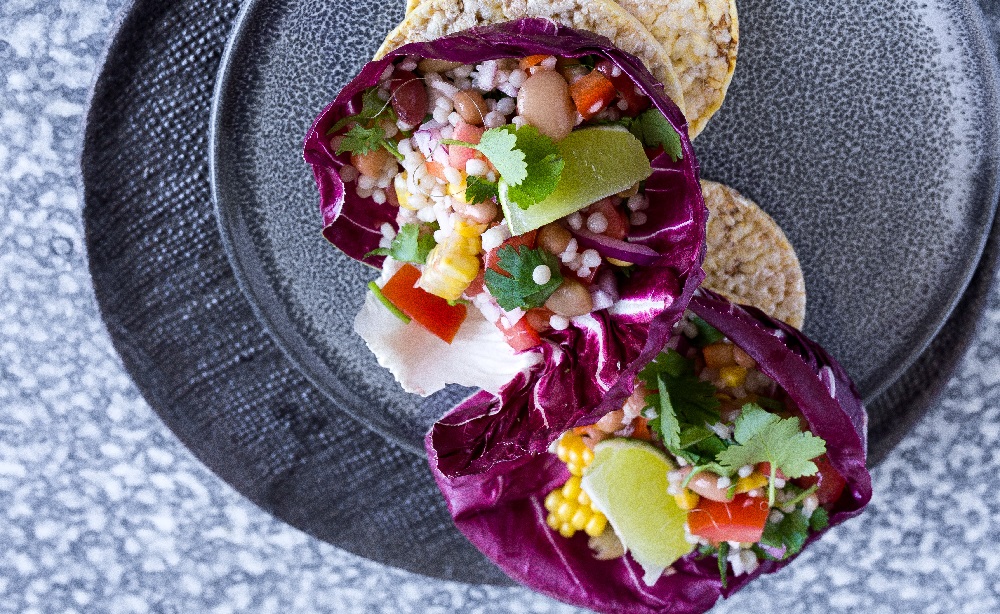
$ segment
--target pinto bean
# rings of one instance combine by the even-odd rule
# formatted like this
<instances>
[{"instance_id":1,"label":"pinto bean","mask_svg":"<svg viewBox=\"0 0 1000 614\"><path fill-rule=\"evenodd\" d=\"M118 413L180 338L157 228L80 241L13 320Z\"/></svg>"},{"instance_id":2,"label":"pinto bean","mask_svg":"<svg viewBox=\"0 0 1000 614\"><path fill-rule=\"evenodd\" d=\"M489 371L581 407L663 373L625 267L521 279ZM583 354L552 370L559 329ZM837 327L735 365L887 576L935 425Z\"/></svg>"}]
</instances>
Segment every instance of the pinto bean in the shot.
<instances>
[{"instance_id":1,"label":"pinto bean","mask_svg":"<svg viewBox=\"0 0 1000 614\"><path fill-rule=\"evenodd\" d=\"M434 73L442 73L462 66L462 62L456 62L431 58L424 58L419 61L417 67L421 74Z\"/></svg>"},{"instance_id":2,"label":"pinto bean","mask_svg":"<svg viewBox=\"0 0 1000 614\"><path fill-rule=\"evenodd\" d=\"M520 88L517 98L517 112L528 124L537 128L540 132L556 141L566 137L572 130L576 122L576 110L571 97L568 83L558 72L550 70L542 70L529 77Z\"/></svg>"},{"instance_id":3,"label":"pinto bean","mask_svg":"<svg viewBox=\"0 0 1000 614\"><path fill-rule=\"evenodd\" d=\"M720 476L711 471L703 470L697 473L688 483L687 488L701 496L714 501L725 502L730 502L733 498L728 495L727 488L718 488L718 481ZM690 474L693 468L689 466L681 469L682 481Z\"/></svg>"},{"instance_id":4,"label":"pinto bean","mask_svg":"<svg viewBox=\"0 0 1000 614\"><path fill-rule=\"evenodd\" d=\"M537 237L538 245L550 253L557 255L561 254L566 248L572 237L571 233L560 225L554 223L543 226L540 230Z\"/></svg>"},{"instance_id":5,"label":"pinto bean","mask_svg":"<svg viewBox=\"0 0 1000 614\"><path fill-rule=\"evenodd\" d=\"M545 306L557 314L567 317L581 316L591 312L593 308L593 302L589 291L581 283L567 278L553 293L546 302Z\"/></svg>"},{"instance_id":6,"label":"pinto bean","mask_svg":"<svg viewBox=\"0 0 1000 614\"><path fill-rule=\"evenodd\" d=\"M616 410L610 412L604 416L596 423L596 427L605 433L613 433L621 429L624 425L624 412L621 410Z\"/></svg>"},{"instance_id":7,"label":"pinto bean","mask_svg":"<svg viewBox=\"0 0 1000 614\"><path fill-rule=\"evenodd\" d=\"M453 104L455 109L466 123L477 126L482 126L484 122L485 117L489 111L486 102L480 93L474 90L464 90L457 93L453 98Z\"/></svg>"},{"instance_id":8,"label":"pinto bean","mask_svg":"<svg viewBox=\"0 0 1000 614\"><path fill-rule=\"evenodd\" d=\"M352 154L351 159L352 165L363 175L376 178L381 176L391 156L391 154L383 146L364 154Z\"/></svg>"}]
</instances>

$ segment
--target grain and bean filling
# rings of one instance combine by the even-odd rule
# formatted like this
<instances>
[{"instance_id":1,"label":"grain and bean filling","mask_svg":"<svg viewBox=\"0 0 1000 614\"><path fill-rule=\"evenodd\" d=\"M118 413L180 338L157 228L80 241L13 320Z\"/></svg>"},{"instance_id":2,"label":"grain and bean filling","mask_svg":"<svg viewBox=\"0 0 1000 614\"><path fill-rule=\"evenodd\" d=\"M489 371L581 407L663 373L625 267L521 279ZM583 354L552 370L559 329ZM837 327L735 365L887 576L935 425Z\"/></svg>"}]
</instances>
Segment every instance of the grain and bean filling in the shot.
<instances>
[{"instance_id":1,"label":"grain and bean filling","mask_svg":"<svg viewBox=\"0 0 1000 614\"><path fill-rule=\"evenodd\" d=\"M396 207L396 224L383 224L380 246L373 254L387 257L383 267L402 271L416 283L370 287L394 314L419 322L449 343L464 319L466 305L473 306L498 326L515 351L540 345L539 333L567 328L572 318L612 307L618 299L618 283L644 251L627 241L631 228L646 225L649 205L642 182L650 174L649 159L680 144L661 140L674 129L627 75L611 61L595 56L577 58L537 55L518 59L498 59L469 64L414 57L400 57L386 67L377 85L363 92L361 112L337 122L329 132L331 147L338 155L349 152L351 161L339 170L347 191L378 206ZM597 168L581 177L579 166L604 150L618 151L624 168Z\"/></svg>"},{"instance_id":2,"label":"grain and bean filling","mask_svg":"<svg viewBox=\"0 0 1000 614\"><path fill-rule=\"evenodd\" d=\"M717 556L722 577L752 573L763 559L784 559L799 552L810 534L827 526L829 511L845 490L846 482L826 458L825 441L811 434L797 409L773 380L759 370L755 360L703 320L688 312L679 322L668 348L639 374L635 391L620 410L610 412L595 424L576 428L563 434L549 450L566 464L571 477L544 498L548 526L568 539L583 531L597 559L613 559L642 549L642 541L661 540L674 550L667 560L698 550L699 556ZM657 464L647 481L642 471L630 470L626 481L661 490L643 492L642 500L619 500L602 489L607 467L638 449ZM634 514L650 515L656 534L639 534ZM671 573L670 563L660 559L665 574Z\"/></svg>"}]
</instances>

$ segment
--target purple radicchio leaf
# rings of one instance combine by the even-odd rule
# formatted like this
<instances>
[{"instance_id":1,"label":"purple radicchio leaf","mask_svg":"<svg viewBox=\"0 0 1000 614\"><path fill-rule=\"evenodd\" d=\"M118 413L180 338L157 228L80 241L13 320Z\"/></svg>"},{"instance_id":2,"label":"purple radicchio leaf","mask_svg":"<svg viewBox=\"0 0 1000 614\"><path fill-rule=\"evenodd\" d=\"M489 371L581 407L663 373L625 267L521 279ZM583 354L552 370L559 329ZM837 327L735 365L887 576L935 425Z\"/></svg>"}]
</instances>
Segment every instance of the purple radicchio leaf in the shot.
<instances>
[{"instance_id":1,"label":"purple radicchio leaf","mask_svg":"<svg viewBox=\"0 0 1000 614\"><path fill-rule=\"evenodd\" d=\"M474 29L428 42L408 44L367 65L320 115L306 137L304 159L312 165L320 194L324 236L347 255L373 266L381 266L382 256L364 256L378 247L384 222L396 227L396 206L361 197L343 185L338 171L351 160L348 154L335 155L326 132L339 120L360 111L363 91L377 83L389 64L407 57L434 58L467 63L544 53L572 57L595 55L609 59L631 77L681 136L682 158L674 162L664 153L652 160L653 173L644 184L650 203L645 224L629 233L628 240L653 250L658 256L644 266L636 266L630 277L619 284L619 299L613 309L574 319L566 331L546 331L539 349L545 359L539 366L507 383L498 396L477 393L436 428L441 439L442 468L450 475L482 471L492 464L529 452L539 452L565 428L618 407L631 394L635 373L659 352L703 277L704 239L707 214L698 180L698 167L682 113L662 92L662 87L637 58L614 47L608 38L564 27L542 19L526 19ZM446 449L448 442L465 441L464 433L480 432L480 440L467 442L473 453Z\"/></svg>"},{"instance_id":2,"label":"purple radicchio leaf","mask_svg":"<svg viewBox=\"0 0 1000 614\"><path fill-rule=\"evenodd\" d=\"M629 556L609 561L595 560L582 533L567 540L547 526L543 498L570 476L565 466L552 453L526 454L494 465L480 474L448 477L442 469L441 449L456 450L464 442L472 446L483 439L475 429L475 416L459 406L434 427L425 440L430 466L458 528L484 553L516 581L565 602L603 612L696 614L710 609L720 596L729 596L761 574L775 572L790 561L763 561L754 573L731 578L723 589L715 558L689 554L673 565L674 573L662 577L651 587L642 583L642 568ZM826 440L830 462L848 482L844 492L829 514L831 527L859 514L871 499L871 479L865 467L865 413L854 385L839 364L820 347L798 331L753 309L736 306L716 295L702 291L693 298L689 308L757 360L760 370L776 381L801 411L812 432ZM468 432L441 431L439 427L464 411ZM818 538L826 530L810 534L806 547ZM443 433L463 439L444 442Z\"/></svg>"}]
</instances>

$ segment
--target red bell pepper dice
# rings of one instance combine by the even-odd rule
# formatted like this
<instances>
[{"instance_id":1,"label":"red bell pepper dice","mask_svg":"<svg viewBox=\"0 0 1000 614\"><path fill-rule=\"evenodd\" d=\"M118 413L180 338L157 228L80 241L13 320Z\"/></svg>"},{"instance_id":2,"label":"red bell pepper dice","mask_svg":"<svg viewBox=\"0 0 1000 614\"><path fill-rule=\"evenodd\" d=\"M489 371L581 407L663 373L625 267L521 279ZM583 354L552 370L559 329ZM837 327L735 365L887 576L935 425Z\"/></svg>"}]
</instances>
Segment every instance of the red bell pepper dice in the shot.
<instances>
[{"instance_id":1,"label":"red bell pepper dice","mask_svg":"<svg viewBox=\"0 0 1000 614\"><path fill-rule=\"evenodd\" d=\"M840 497L846 486L846 481L830 463L826 454L812 461L818 466L818 473L813 476L806 476L796 479L794 483L803 488L809 488L817 484L816 495L821 505L826 506L834 504Z\"/></svg>"},{"instance_id":2,"label":"red bell pepper dice","mask_svg":"<svg viewBox=\"0 0 1000 614\"><path fill-rule=\"evenodd\" d=\"M595 70L570 85L570 93L579 114L586 120L597 114L609 105L615 98L617 93L613 84L604 74Z\"/></svg>"},{"instance_id":3,"label":"red bell pepper dice","mask_svg":"<svg viewBox=\"0 0 1000 614\"><path fill-rule=\"evenodd\" d=\"M702 497L697 507L688 513L687 522L691 533L705 538L715 545L724 541L756 542L761 539L769 513L768 500L762 497L751 497L745 494L737 494L731 502L718 502Z\"/></svg>"},{"instance_id":4,"label":"red bell pepper dice","mask_svg":"<svg viewBox=\"0 0 1000 614\"><path fill-rule=\"evenodd\" d=\"M422 273L415 267L407 264L394 274L381 290L384 297L410 318L447 343L452 342L466 316L466 306L460 302L452 306L447 300L427 292L416 285Z\"/></svg>"}]
</instances>

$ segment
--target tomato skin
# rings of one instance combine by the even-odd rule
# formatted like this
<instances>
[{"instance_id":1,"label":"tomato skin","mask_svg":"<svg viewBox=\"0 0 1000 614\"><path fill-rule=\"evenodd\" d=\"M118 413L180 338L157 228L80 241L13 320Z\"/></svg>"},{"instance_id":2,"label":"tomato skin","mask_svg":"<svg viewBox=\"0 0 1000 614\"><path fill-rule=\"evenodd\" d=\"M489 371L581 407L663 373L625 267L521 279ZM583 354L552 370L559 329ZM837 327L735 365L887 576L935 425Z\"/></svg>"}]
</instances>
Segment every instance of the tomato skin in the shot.
<instances>
[{"instance_id":1,"label":"tomato skin","mask_svg":"<svg viewBox=\"0 0 1000 614\"><path fill-rule=\"evenodd\" d=\"M621 98L627 104L627 108L622 113L627 116L633 117L651 106L651 101L649 97L637 91L635 83L621 70L617 76L614 76L615 66L610 60L602 60L595 65L595 69L608 78Z\"/></svg>"},{"instance_id":2,"label":"tomato skin","mask_svg":"<svg viewBox=\"0 0 1000 614\"><path fill-rule=\"evenodd\" d=\"M601 234L619 240L623 240L628 235L630 223L627 217L614 203L615 199L609 198L605 198L590 205L588 211L591 213L601 212L609 223L607 229Z\"/></svg>"},{"instance_id":3,"label":"tomato skin","mask_svg":"<svg viewBox=\"0 0 1000 614\"><path fill-rule=\"evenodd\" d=\"M577 112L586 120L591 118L607 107L616 97L616 89L610 80L600 71L594 70L576 81L570 85L570 95L574 102Z\"/></svg>"},{"instance_id":4,"label":"tomato skin","mask_svg":"<svg viewBox=\"0 0 1000 614\"><path fill-rule=\"evenodd\" d=\"M502 319L496 323L498 327L504 334L505 340L515 351L519 352L533 348L541 345L541 339L538 333L529 323L526 317L522 316L520 320L512 326L508 327L504 325Z\"/></svg>"},{"instance_id":5,"label":"tomato skin","mask_svg":"<svg viewBox=\"0 0 1000 614\"><path fill-rule=\"evenodd\" d=\"M840 497L846 487L847 482L830 463L828 458L825 454L813 461L818 466L818 473L813 476L806 476L796 479L794 483L803 488L809 488L817 484L816 495L821 505L826 506L834 504Z\"/></svg>"},{"instance_id":6,"label":"tomato skin","mask_svg":"<svg viewBox=\"0 0 1000 614\"><path fill-rule=\"evenodd\" d=\"M476 158L486 161L486 157L474 149L457 145L448 145L449 165L455 168L463 170L466 168L466 163L470 160ZM452 139L478 145L485 130L486 129L461 122L454 128Z\"/></svg>"},{"instance_id":7,"label":"tomato skin","mask_svg":"<svg viewBox=\"0 0 1000 614\"><path fill-rule=\"evenodd\" d=\"M447 343L452 342L466 316L466 306L461 303L450 305L447 300L427 292L416 285L421 275L420 271L409 263L398 270L381 289L383 296L410 318Z\"/></svg>"},{"instance_id":8,"label":"tomato skin","mask_svg":"<svg viewBox=\"0 0 1000 614\"><path fill-rule=\"evenodd\" d=\"M526 246L533 249L536 245L537 233L537 229L520 235L513 236L507 239L499 246L489 251L486 255L484 261L484 268L488 268L505 275L509 276L509 273L501 268L498 263L498 253L500 249L509 246L513 246L519 253L521 246Z\"/></svg>"},{"instance_id":9,"label":"tomato skin","mask_svg":"<svg viewBox=\"0 0 1000 614\"><path fill-rule=\"evenodd\" d=\"M762 536L769 513L768 500L762 497L750 497L745 494L737 494L732 501L727 503L715 501L702 497L697 507L688 513L687 523L692 534L703 537L716 544L726 541L736 541L746 543L758 542Z\"/></svg>"}]
</instances>

